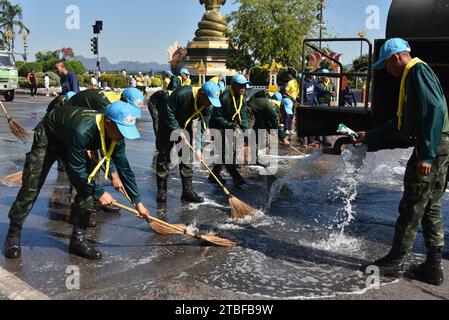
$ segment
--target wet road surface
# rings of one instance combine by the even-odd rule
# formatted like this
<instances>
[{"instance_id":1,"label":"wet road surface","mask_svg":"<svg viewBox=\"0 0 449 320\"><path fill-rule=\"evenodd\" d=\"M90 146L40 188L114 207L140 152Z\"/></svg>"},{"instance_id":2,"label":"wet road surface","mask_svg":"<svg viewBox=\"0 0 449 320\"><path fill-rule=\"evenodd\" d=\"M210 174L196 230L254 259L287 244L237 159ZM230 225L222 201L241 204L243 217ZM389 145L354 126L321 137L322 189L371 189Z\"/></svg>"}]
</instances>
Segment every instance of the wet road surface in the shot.
<instances>
[{"instance_id":1,"label":"wet road surface","mask_svg":"<svg viewBox=\"0 0 449 320\"><path fill-rule=\"evenodd\" d=\"M237 241L238 246L231 249L212 247L193 239L180 236L159 236L138 219L124 212L119 215L103 213L96 215L100 225L88 234L105 256L101 262L90 262L68 254L67 250L72 228L67 222L69 211L67 177L53 169L32 212L24 226L22 259L8 262L1 255L0 265L49 297L57 299L254 299L269 298L292 299L331 298L391 298L396 293L398 298L410 295L449 298L448 287L433 289L414 282L399 283L410 287L406 293L394 291L399 285L394 279L382 279L382 289L367 290L367 276L357 271L359 264L379 258L387 252L393 235L398 203L401 197L401 180L409 151L405 150L365 155L364 150L352 150L337 158L316 153L306 160L281 149L281 167L277 177L260 177L256 167L245 168L242 173L250 184L243 190L230 190L239 198L264 212L262 216L238 223L231 222L228 202L221 190L208 184L206 171L197 166L195 172L195 187L207 200L205 204L183 206L180 202L181 189L179 175L175 169L169 182L169 201L166 207L157 207L155 201L156 191L154 157L155 149L150 114L145 112L143 122L139 123L143 140L127 142L127 155L134 170L145 203L154 214L170 222L192 225L204 231L216 231L222 236ZM10 133L5 120L0 127L0 178L21 170L30 145L18 143ZM42 96L33 100L25 96L18 96L15 102L7 104L12 116L30 131L43 116L49 99ZM7 212L18 191L18 187L1 185L0 190L0 240L2 245L8 228ZM80 290L68 290L66 283L71 270L69 266L80 269ZM416 253L423 253L421 233L417 241ZM108 187L109 191L125 205L127 201ZM422 261L423 255L410 256L410 261Z\"/></svg>"}]
</instances>

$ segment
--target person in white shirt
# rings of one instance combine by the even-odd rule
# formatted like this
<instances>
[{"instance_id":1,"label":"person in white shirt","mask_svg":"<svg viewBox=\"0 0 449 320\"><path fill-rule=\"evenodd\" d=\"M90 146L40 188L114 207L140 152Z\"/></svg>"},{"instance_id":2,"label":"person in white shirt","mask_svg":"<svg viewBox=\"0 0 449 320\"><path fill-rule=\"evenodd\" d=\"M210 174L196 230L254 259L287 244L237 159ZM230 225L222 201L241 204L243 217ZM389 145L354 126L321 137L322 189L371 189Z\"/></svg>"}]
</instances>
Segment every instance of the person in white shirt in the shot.
<instances>
[{"instance_id":1,"label":"person in white shirt","mask_svg":"<svg viewBox=\"0 0 449 320\"><path fill-rule=\"evenodd\" d=\"M48 93L50 89L50 76L49 78L48 74L45 74L44 80L44 84L46 92L46 96L48 97L49 95L49 93Z\"/></svg>"},{"instance_id":2,"label":"person in white shirt","mask_svg":"<svg viewBox=\"0 0 449 320\"><path fill-rule=\"evenodd\" d=\"M91 81L91 85L93 89L96 89L98 85L98 83L97 79L93 76L92 75Z\"/></svg>"}]
</instances>

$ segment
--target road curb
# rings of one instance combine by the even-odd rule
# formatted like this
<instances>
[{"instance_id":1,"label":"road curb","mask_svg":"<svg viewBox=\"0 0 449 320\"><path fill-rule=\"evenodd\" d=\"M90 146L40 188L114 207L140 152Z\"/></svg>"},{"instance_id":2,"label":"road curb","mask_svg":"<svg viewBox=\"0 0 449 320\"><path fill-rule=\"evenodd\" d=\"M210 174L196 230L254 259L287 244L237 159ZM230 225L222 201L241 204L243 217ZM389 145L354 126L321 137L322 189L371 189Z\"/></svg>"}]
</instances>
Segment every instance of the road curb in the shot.
<instances>
[{"instance_id":1,"label":"road curb","mask_svg":"<svg viewBox=\"0 0 449 320\"><path fill-rule=\"evenodd\" d=\"M8 300L51 300L49 297L29 285L12 274L1 267L0 268L0 295L6 296Z\"/></svg>"}]
</instances>

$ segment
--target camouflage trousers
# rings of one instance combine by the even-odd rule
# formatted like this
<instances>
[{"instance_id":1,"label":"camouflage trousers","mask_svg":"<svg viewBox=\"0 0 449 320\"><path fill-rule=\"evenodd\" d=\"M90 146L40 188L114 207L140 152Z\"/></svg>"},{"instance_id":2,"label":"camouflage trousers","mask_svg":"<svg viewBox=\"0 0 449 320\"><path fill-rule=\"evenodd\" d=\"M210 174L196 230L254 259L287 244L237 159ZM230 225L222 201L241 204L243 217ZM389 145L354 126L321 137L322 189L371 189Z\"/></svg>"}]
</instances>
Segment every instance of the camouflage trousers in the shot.
<instances>
[{"instance_id":1,"label":"camouflage trousers","mask_svg":"<svg viewBox=\"0 0 449 320\"><path fill-rule=\"evenodd\" d=\"M158 151L156 169L158 179L164 180L168 178L170 172L171 154L171 149L175 146L175 142L170 141L170 138L172 131L168 129L167 130L161 129L163 130L159 130L156 141L157 151ZM179 167L181 178L189 178L193 177L193 165L180 162ZM192 136L191 132L188 133Z\"/></svg>"},{"instance_id":2,"label":"camouflage trousers","mask_svg":"<svg viewBox=\"0 0 449 320\"><path fill-rule=\"evenodd\" d=\"M154 103L149 102L148 104L148 108L150 112L152 118L153 124L153 129L156 136L158 132L159 113L157 107Z\"/></svg>"},{"instance_id":3,"label":"camouflage trousers","mask_svg":"<svg viewBox=\"0 0 449 320\"><path fill-rule=\"evenodd\" d=\"M418 171L417 166L419 162L416 149L414 152L407 165L404 181L405 190L399 209L400 215L398 221L397 219L393 248L397 249L403 252L410 252L413 248L420 224L422 224L424 240L427 247L444 247L444 225L442 213L442 206L444 194L447 187L447 178L449 163L449 137L444 135L439 146L437 156L433 163L431 175L425 176L418 175Z\"/></svg>"},{"instance_id":4,"label":"camouflage trousers","mask_svg":"<svg viewBox=\"0 0 449 320\"><path fill-rule=\"evenodd\" d=\"M64 151L55 146L57 145L50 142L46 134L44 124L40 123L35 130L33 143L31 151L27 154L23 172L22 185L17 197L10 210L9 215L11 222L21 225L24 223L35 203L44 184L50 170L59 157L66 163L66 156ZM76 223L87 227L93 207L93 199L91 195L78 191L74 202L71 206L72 215ZM72 181L73 174L68 166L67 167L69 178Z\"/></svg>"}]
</instances>

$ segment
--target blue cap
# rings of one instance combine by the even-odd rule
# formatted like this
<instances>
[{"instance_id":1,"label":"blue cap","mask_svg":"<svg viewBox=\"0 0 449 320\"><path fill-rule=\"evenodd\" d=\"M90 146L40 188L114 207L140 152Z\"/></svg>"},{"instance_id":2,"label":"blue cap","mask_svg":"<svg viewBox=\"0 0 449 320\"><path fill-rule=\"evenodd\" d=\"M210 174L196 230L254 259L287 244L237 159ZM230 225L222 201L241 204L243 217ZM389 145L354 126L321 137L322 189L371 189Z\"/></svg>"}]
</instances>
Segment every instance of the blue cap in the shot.
<instances>
[{"instance_id":1,"label":"blue cap","mask_svg":"<svg viewBox=\"0 0 449 320\"><path fill-rule=\"evenodd\" d=\"M136 117L139 119L143 118L142 117L142 110L144 107L144 99L145 101L143 94L140 90L136 88L131 87L126 89L125 89L122 94L122 95L128 102L130 104L135 108L136 108Z\"/></svg>"},{"instance_id":2,"label":"blue cap","mask_svg":"<svg viewBox=\"0 0 449 320\"><path fill-rule=\"evenodd\" d=\"M171 77L174 76L173 72L169 70L170 71L166 71L166 74Z\"/></svg>"},{"instance_id":3,"label":"blue cap","mask_svg":"<svg viewBox=\"0 0 449 320\"><path fill-rule=\"evenodd\" d=\"M189 69L184 68L183 67L180 71L181 76L183 74L187 75L191 75L189 71L187 70Z\"/></svg>"},{"instance_id":4,"label":"blue cap","mask_svg":"<svg viewBox=\"0 0 449 320\"><path fill-rule=\"evenodd\" d=\"M218 84L220 88L221 91L224 91L226 88L225 83L222 81L221 80Z\"/></svg>"},{"instance_id":5,"label":"blue cap","mask_svg":"<svg viewBox=\"0 0 449 320\"><path fill-rule=\"evenodd\" d=\"M323 69L322 68L321 73L329 73L331 72L327 69Z\"/></svg>"},{"instance_id":6,"label":"blue cap","mask_svg":"<svg viewBox=\"0 0 449 320\"><path fill-rule=\"evenodd\" d=\"M209 81L202 86L202 89L203 93L207 95L213 107L221 107L220 96L221 91L219 85L216 83Z\"/></svg>"},{"instance_id":7,"label":"blue cap","mask_svg":"<svg viewBox=\"0 0 449 320\"><path fill-rule=\"evenodd\" d=\"M70 91L66 93L66 100L69 101L72 97L76 95L76 93L71 91Z\"/></svg>"},{"instance_id":8,"label":"blue cap","mask_svg":"<svg viewBox=\"0 0 449 320\"><path fill-rule=\"evenodd\" d=\"M280 92L276 92L272 97L272 99L276 100L277 101L282 101L283 97L281 93Z\"/></svg>"},{"instance_id":9,"label":"blue cap","mask_svg":"<svg viewBox=\"0 0 449 320\"><path fill-rule=\"evenodd\" d=\"M118 128L121 133L126 139L133 140L139 139L141 137L139 132L136 126L136 108L130 104L122 101L119 101L112 104L108 107L106 111L106 115L110 120L115 122Z\"/></svg>"},{"instance_id":10,"label":"blue cap","mask_svg":"<svg viewBox=\"0 0 449 320\"><path fill-rule=\"evenodd\" d=\"M408 42L403 39L399 38L393 38L386 41L381 48L380 52L380 56L377 62L373 66L373 70L380 70L385 68L386 66L384 62L390 58L395 54L403 52L411 52L411 48Z\"/></svg>"},{"instance_id":11,"label":"blue cap","mask_svg":"<svg viewBox=\"0 0 449 320\"><path fill-rule=\"evenodd\" d=\"M282 105L284 108L287 114L292 115L293 115L293 108L294 104L292 100L289 98L284 98L282 101Z\"/></svg>"},{"instance_id":12,"label":"blue cap","mask_svg":"<svg viewBox=\"0 0 449 320\"><path fill-rule=\"evenodd\" d=\"M231 84L248 85L249 83L249 82L246 78L246 77L241 74L235 74L232 79Z\"/></svg>"}]
</instances>

